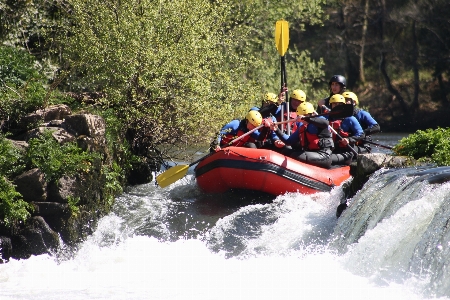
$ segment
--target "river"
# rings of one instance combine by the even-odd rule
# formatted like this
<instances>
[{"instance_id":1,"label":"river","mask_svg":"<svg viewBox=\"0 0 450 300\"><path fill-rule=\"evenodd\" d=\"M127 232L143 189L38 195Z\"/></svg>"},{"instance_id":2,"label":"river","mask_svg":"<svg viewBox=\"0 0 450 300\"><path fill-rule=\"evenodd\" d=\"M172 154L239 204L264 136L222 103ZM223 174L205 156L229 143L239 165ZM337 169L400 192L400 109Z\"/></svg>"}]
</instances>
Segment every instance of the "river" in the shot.
<instances>
[{"instance_id":1,"label":"river","mask_svg":"<svg viewBox=\"0 0 450 300\"><path fill-rule=\"evenodd\" d=\"M339 186L328 193L320 193L310 196L293 193L274 198L258 194L228 193L214 196L202 194L196 186L191 170L187 176L165 189L157 188L154 182L129 188L124 194L117 198L112 212L101 219L95 232L73 254L62 250L58 254L34 256L26 260L13 260L0 266L0 299L262 299L450 299L450 273L448 267L450 255L450 235L448 231L450 184L445 182L430 184L428 179L441 169L418 173L417 169L379 170L355 197L349 200L349 206L338 220L335 215L343 191ZM380 134L373 141L384 145L393 146L404 134ZM374 147L373 152L390 152L386 149Z\"/></svg>"}]
</instances>

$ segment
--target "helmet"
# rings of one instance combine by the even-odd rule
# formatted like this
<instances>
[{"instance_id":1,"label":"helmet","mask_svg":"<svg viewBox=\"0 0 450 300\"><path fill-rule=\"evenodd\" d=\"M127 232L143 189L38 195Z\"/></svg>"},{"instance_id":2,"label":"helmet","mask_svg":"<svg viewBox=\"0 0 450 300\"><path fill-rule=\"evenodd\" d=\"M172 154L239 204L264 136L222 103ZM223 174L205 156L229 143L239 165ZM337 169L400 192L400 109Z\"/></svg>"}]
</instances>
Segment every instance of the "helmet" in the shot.
<instances>
[{"instance_id":1,"label":"helmet","mask_svg":"<svg viewBox=\"0 0 450 300\"><path fill-rule=\"evenodd\" d=\"M311 113L313 113L315 110L313 106L310 102L302 102L297 108L296 113L299 115L303 115Z\"/></svg>"},{"instance_id":2,"label":"helmet","mask_svg":"<svg viewBox=\"0 0 450 300\"><path fill-rule=\"evenodd\" d=\"M332 96L331 97L329 101L330 104L335 103L343 103L345 104L346 102L345 97L340 94L336 94Z\"/></svg>"},{"instance_id":3,"label":"helmet","mask_svg":"<svg viewBox=\"0 0 450 300\"><path fill-rule=\"evenodd\" d=\"M268 92L264 96L264 101L268 101L276 103L277 101L278 103L278 96L276 94Z\"/></svg>"},{"instance_id":4,"label":"helmet","mask_svg":"<svg viewBox=\"0 0 450 300\"><path fill-rule=\"evenodd\" d=\"M261 125L262 121L262 117L260 113L259 112L255 110L252 110L247 113L246 118L252 125L256 126L256 127Z\"/></svg>"},{"instance_id":5,"label":"helmet","mask_svg":"<svg viewBox=\"0 0 450 300\"><path fill-rule=\"evenodd\" d=\"M296 91L295 89L291 95L291 98L298 100L303 102L306 101L306 95L304 91L300 90L297 89Z\"/></svg>"},{"instance_id":6,"label":"helmet","mask_svg":"<svg viewBox=\"0 0 450 300\"><path fill-rule=\"evenodd\" d=\"M340 75L333 75L330 80L329 82L329 86L330 86L332 82L336 82L342 85L343 88L347 87L346 86L346 80L344 76Z\"/></svg>"},{"instance_id":7,"label":"helmet","mask_svg":"<svg viewBox=\"0 0 450 300\"><path fill-rule=\"evenodd\" d=\"M346 92L342 93L342 95L344 98L348 98L352 99L355 103L357 106L359 103L358 98L355 93L351 92Z\"/></svg>"}]
</instances>

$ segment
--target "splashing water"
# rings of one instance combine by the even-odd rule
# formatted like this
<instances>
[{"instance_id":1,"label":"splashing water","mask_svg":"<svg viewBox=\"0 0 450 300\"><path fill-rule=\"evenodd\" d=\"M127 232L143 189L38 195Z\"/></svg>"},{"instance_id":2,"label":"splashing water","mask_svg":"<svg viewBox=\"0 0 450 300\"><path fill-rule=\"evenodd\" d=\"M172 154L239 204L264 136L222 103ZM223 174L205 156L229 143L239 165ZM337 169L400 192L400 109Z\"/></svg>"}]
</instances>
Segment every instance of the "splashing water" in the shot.
<instances>
[{"instance_id":1,"label":"splashing water","mask_svg":"<svg viewBox=\"0 0 450 300\"><path fill-rule=\"evenodd\" d=\"M334 213L344 194L339 186L330 192L307 195L292 193L273 198L262 195L231 193L220 195L204 195L197 189L192 173L168 188L163 190L155 187L153 183L134 187L117 199L113 212L101 220L95 233L87 239L71 257L42 255L19 261L15 260L0 266L0 299L7 299L378 299L431 299L437 297L447 300L450 294L447 264L449 256L448 209L447 202L450 185L446 183L430 184L427 179L412 175L417 169L381 170L374 174L362 190L349 201L349 206L337 220Z\"/></svg>"}]
</instances>

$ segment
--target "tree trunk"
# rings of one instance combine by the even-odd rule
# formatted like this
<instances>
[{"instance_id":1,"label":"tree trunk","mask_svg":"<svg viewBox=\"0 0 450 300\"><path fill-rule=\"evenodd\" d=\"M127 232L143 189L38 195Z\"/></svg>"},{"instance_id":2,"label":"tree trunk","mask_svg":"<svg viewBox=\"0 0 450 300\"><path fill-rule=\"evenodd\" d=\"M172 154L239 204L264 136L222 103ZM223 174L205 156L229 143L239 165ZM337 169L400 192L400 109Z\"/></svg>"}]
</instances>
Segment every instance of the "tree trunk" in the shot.
<instances>
[{"instance_id":1,"label":"tree trunk","mask_svg":"<svg viewBox=\"0 0 450 300\"><path fill-rule=\"evenodd\" d=\"M414 87L414 91L412 107L415 109L419 109L419 103L418 99L420 90L419 72L418 59L419 54L417 38L416 31L416 20L413 20L412 27L412 36L413 42L412 40L413 46L413 61Z\"/></svg>"},{"instance_id":2,"label":"tree trunk","mask_svg":"<svg viewBox=\"0 0 450 300\"><path fill-rule=\"evenodd\" d=\"M444 107L448 106L449 104L446 94L447 94L447 90L445 85L443 81L442 72L438 72L440 73L435 77L437 77L440 89L441 99L441 101Z\"/></svg>"},{"instance_id":3,"label":"tree trunk","mask_svg":"<svg viewBox=\"0 0 450 300\"><path fill-rule=\"evenodd\" d=\"M364 84L366 80L365 78L364 63L364 54L365 48L366 38L368 23L369 3L369 0L366 0L365 4L364 15L362 31L361 46L360 52L359 69L359 78L362 84Z\"/></svg>"},{"instance_id":4,"label":"tree trunk","mask_svg":"<svg viewBox=\"0 0 450 300\"><path fill-rule=\"evenodd\" d=\"M385 81L387 89L392 93L399 102L402 110L405 115L408 115L409 113L408 105L407 104L404 100L399 91L393 86L389 77L386 70L386 61L385 56L386 58L386 52L382 50L381 57L379 67L381 73Z\"/></svg>"}]
</instances>

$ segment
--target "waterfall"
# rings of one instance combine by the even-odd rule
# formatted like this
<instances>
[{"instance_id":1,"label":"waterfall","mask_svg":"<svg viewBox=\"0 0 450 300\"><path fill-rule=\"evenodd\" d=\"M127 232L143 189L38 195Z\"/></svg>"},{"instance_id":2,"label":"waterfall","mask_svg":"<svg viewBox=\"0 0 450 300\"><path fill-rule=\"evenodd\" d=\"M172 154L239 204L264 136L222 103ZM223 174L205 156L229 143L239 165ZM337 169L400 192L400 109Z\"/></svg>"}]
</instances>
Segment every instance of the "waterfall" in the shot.
<instances>
[{"instance_id":1,"label":"waterfall","mask_svg":"<svg viewBox=\"0 0 450 300\"><path fill-rule=\"evenodd\" d=\"M412 168L393 170L381 170L371 176L366 185L349 202L349 206L341 216L335 228L330 246L335 249L344 256L347 267L353 273L363 276L374 276L381 280L395 280L409 278L418 278L429 283L424 288L426 294L430 296L450 296L450 274L447 266L450 260L450 184L444 180L449 177L449 167L444 168L418 169Z\"/></svg>"}]
</instances>

